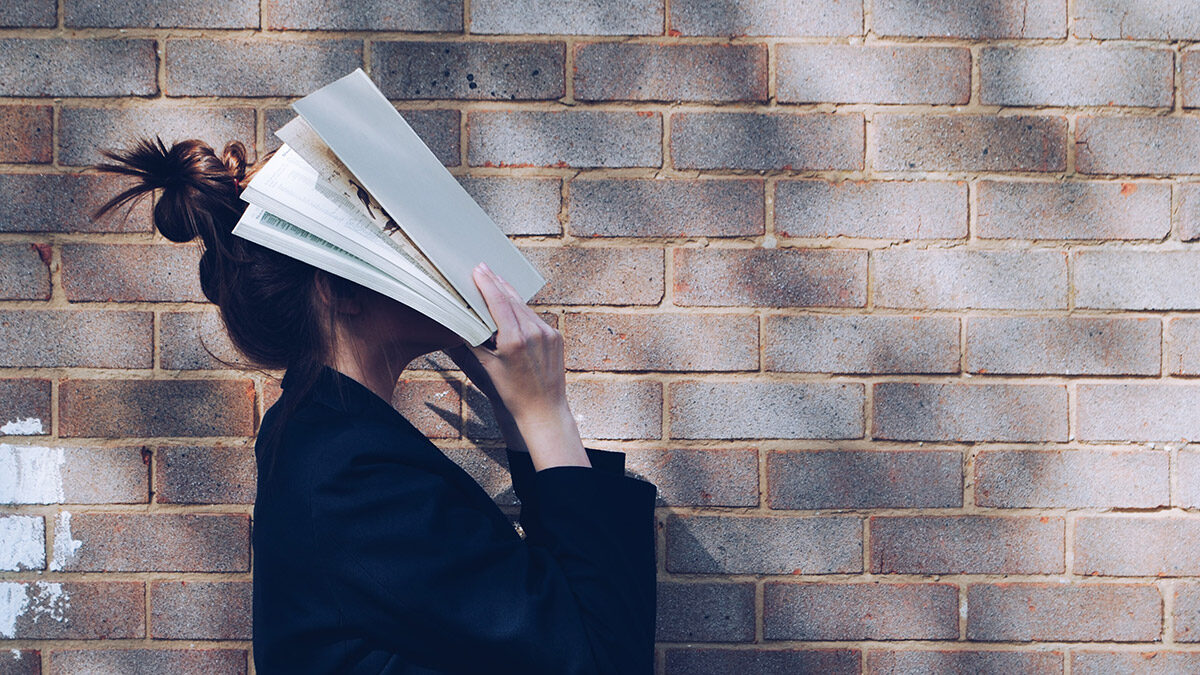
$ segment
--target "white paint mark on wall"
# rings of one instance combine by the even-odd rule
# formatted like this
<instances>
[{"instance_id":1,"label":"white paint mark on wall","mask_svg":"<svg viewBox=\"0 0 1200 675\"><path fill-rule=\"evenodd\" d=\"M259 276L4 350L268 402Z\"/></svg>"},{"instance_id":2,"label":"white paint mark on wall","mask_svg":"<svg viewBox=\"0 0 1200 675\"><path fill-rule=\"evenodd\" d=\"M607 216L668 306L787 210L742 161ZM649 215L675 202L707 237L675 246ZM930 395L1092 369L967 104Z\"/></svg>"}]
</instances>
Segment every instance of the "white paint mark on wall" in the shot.
<instances>
[{"instance_id":1,"label":"white paint mark on wall","mask_svg":"<svg viewBox=\"0 0 1200 675\"><path fill-rule=\"evenodd\" d=\"M0 571L18 571L24 569L41 569L45 567L45 528L44 519L39 516L13 516L0 517Z\"/></svg>"},{"instance_id":2,"label":"white paint mark on wall","mask_svg":"<svg viewBox=\"0 0 1200 675\"><path fill-rule=\"evenodd\" d=\"M70 606L70 597L59 582L38 582L29 583L11 582L0 582L0 638L15 638L17 620L29 614L35 623L44 617L59 622L66 622L66 612Z\"/></svg>"},{"instance_id":3,"label":"white paint mark on wall","mask_svg":"<svg viewBox=\"0 0 1200 675\"><path fill-rule=\"evenodd\" d=\"M70 523L71 516L70 512L65 510L60 513L55 525L52 559L50 566L50 570L62 570L65 563L69 562L75 557L83 541L72 538Z\"/></svg>"},{"instance_id":4,"label":"white paint mark on wall","mask_svg":"<svg viewBox=\"0 0 1200 675\"><path fill-rule=\"evenodd\" d=\"M39 504L60 503L64 501L62 467L65 461L64 448L49 448L33 446L17 446L9 444L0 444L0 504Z\"/></svg>"},{"instance_id":5,"label":"white paint mark on wall","mask_svg":"<svg viewBox=\"0 0 1200 675\"><path fill-rule=\"evenodd\" d=\"M10 652L14 660L18 661L22 659L22 652L18 649L11 649Z\"/></svg>"},{"instance_id":6,"label":"white paint mark on wall","mask_svg":"<svg viewBox=\"0 0 1200 675\"><path fill-rule=\"evenodd\" d=\"M41 435L45 433L42 422L39 418L31 418L19 419L7 422L0 426L0 434L9 435Z\"/></svg>"}]
</instances>

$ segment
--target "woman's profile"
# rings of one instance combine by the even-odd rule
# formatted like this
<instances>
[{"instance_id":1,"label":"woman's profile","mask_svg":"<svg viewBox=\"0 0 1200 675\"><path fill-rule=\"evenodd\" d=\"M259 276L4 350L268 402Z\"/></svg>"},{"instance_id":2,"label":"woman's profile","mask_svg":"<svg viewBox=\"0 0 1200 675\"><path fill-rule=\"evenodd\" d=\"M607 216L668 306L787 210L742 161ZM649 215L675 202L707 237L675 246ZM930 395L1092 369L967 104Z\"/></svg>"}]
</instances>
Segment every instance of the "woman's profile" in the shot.
<instances>
[{"instance_id":1,"label":"woman's profile","mask_svg":"<svg viewBox=\"0 0 1200 675\"><path fill-rule=\"evenodd\" d=\"M653 670L655 601L654 484L624 475L624 453L585 448L566 400L562 335L542 321L503 280L484 267L476 267L474 278L498 326L494 339L475 348L429 318L391 299L230 234L246 206L238 197L251 172L243 144L231 141L219 155L203 141L187 140L168 146L160 140L141 140L127 150L107 151L99 170L131 177L134 183L98 210L97 216L154 192L153 224L171 242L202 241L199 277L204 295L218 307L233 346L254 366L284 371L282 395L264 414L255 447L259 481L253 521L253 648L257 673L647 673ZM402 373L416 357L444 350L490 401L504 438L524 539L480 486L388 403Z\"/></svg>"}]
</instances>

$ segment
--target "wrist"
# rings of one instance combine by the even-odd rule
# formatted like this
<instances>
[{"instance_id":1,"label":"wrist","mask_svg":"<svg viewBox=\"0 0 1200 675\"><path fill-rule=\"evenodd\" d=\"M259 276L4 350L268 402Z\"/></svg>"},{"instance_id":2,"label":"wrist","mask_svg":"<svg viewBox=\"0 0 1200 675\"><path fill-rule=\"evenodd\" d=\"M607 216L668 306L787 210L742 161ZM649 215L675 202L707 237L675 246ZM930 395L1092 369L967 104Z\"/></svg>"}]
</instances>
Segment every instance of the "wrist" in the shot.
<instances>
[{"instance_id":1,"label":"wrist","mask_svg":"<svg viewBox=\"0 0 1200 675\"><path fill-rule=\"evenodd\" d=\"M515 419L515 423L537 470L554 466L591 466L582 442L575 419L564 399L561 404L529 412Z\"/></svg>"}]
</instances>

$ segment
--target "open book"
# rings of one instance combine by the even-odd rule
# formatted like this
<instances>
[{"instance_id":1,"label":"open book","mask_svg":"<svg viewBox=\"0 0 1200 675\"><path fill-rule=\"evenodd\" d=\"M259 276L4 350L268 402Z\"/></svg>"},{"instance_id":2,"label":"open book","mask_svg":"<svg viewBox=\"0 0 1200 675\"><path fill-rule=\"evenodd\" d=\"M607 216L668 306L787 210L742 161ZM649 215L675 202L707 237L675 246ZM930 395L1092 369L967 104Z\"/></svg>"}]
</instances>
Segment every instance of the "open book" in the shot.
<instances>
[{"instance_id":1,"label":"open book","mask_svg":"<svg viewBox=\"0 0 1200 675\"><path fill-rule=\"evenodd\" d=\"M474 347L495 333L495 324L473 280L472 269L482 261L513 286L527 302L546 282L436 157L360 68L292 104L298 116L274 133L285 143L258 171L241 194L249 206L233 230L233 234L355 282L401 302L447 327Z\"/></svg>"}]
</instances>

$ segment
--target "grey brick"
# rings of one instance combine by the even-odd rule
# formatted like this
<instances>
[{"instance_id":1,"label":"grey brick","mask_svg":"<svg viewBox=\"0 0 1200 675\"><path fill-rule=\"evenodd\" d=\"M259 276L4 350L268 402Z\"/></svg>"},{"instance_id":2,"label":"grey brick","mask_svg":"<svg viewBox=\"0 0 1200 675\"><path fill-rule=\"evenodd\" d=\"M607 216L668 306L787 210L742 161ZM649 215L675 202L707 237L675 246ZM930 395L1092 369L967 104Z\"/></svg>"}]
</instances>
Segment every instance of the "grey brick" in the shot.
<instances>
[{"instance_id":1,"label":"grey brick","mask_svg":"<svg viewBox=\"0 0 1200 675\"><path fill-rule=\"evenodd\" d=\"M96 2L92 0L63 0L64 25L69 28L75 27L138 28L259 28L259 4L257 0L228 0L219 4L202 0L142 0L138 2Z\"/></svg>"},{"instance_id":2,"label":"grey brick","mask_svg":"<svg viewBox=\"0 0 1200 675\"><path fill-rule=\"evenodd\" d=\"M675 573L715 574L818 574L857 573L863 570L862 520L857 517L770 517L673 515L666 520L666 570Z\"/></svg>"},{"instance_id":3,"label":"grey brick","mask_svg":"<svg viewBox=\"0 0 1200 675\"><path fill-rule=\"evenodd\" d=\"M0 310L0 330L6 338L0 342L0 365L7 367L84 367L107 368L150 368L153 364L153 315L147 312L45 310Z\"/></svg>"},{"instance_id":4,"label":"grey brick","mask_svg":"<svg viewBox=\"0 0 1200 675\"><path fill-rule=\"evenodd\" d=\"M223 582L215 581L158 581L150 584L151 613L150 632L155 639L252 640L252 584L244 581Z\"/></svg>"},{"instance_id":5,"label":"grey brick","mask_svg":"<svg viewBox=\"0 0 1200 675\"><path fill-rule=\"evenodd\" d=\"M49 265L51 257L50 245L44 244L13 243L15 244L0 244L0 300L27 299L40 300L49 299L51 292L51 285Z\"/></svg>"},{"instance_id":6,"label":"grey brick","mask_svg":"<svg viewBox=\"0 0 1200 675\"><path fill-rule=\"evenodd\" d=\"M1200 559L1194 554L1200 544L1200 517L1191 514L1179 515L1151 514L1122 514L1078 518L1075 529L1074 573L1084 575L1125 576L1194 576L1200 573Z\"/></svg>"},{"instance_id":7,"label":"grey brick","mask_svg":"<svg viewBox=\"0 0 1200 675\"><path fill-rule=\"evenodd\" d=\"M57 5L56 0L25 0L18 2L6 2L0 6L0 27L54 27L57 23Z\"/></svg>"},{"instance_id":8,"label":"grey brick","mask_svg":"<svg viewBox=\"0 0 1200 675\"><path fill-rule=\"evenodd\" d=\"M866 255L861 251L818 249L757 249L675 248L673 252L674 281L673 290L675 303L684 306L738 306L745 305L775 307L813 306L863 307L866 299Z\"/></svg>"},{"instance_id":9,"label":"grey brick","mask_svg":"<svg viewBox=\"0 0 1200 675\"><path fill-rule=\"evenodd\" d=\"M1031 583L1002 583L998 584L973 584L968 587L967 639L981 641L1025 642L1036 641L1141 642L1158 640L1161 632L1161 597L1157 587L1145 585Z\"/></svg>"},{"instance_id":10,"label":"grey brick","mask_svg":"<svg viewBox=\"0 0 1200 675\"><path fill-rule=\"evenodd\" d=\"M624 371L631 370L672 371L721 371L758 370L758 320L755 316L722 314L701 315L685 314L609 314L572 312L564 315L563 335L566 368L572 370Z\"/></svg>"},{"instance_id":11,"label":"grey brick","mask_svg":"<svg viewBox=\"0 0 1200 675\"><path fill-rule=\"evenodd\" d=\"M631 439L659 439L662 434L662 386L659 382L643 380L586 380L573 380L567 384L566 394L581 434L585 440L598 439L626 440ZM501 434L487 399L474 387L468 387L463 396L464 422L463 426L464 434L471 439L500 438Z\"/></svg>"},{"instance_id":12,"label":"grey brick","mask_svg":"<svg viewBox=\"0 0 1200 675\"><path fill-rule=\"evenodd\" d=\"M1087 317L973 317L967 320L967 370L971 372L997 374L1061 374L1068 375L1097 374L1114 375L1125 374L1158 375L1161 367L1161 326L1157 319L1115 319Z\"/></svg>"},{"instance_id":13,"label":"grey brick","mask_svg":"<svg viewBox=\"0 0 1200 675\"><path fill-rule=\"evenodd\" d=\"M338 0L267 0L264 6L263 24L266 29L374 31L459 32L463 29L463 3L459 0L357 0L351 3Z\"/></svg>"},{"instance_id":14,"label":"grey brick","mask_svg":"<svg viewBox=\"0 0 1200 675\"><path fill-rule=\"evenodd\" d=\"M568 220L571 233L577 236L608 237L736 237L762 235L765 227L764 185L762 180L663 179L576 179L569 183Z\"/></svg>"},{"instance_id":15,"label":"grey brick","mask_svg":"<svg viewBox=\"0 0 1200 675\"><path fill-rule=\"evenodd\" d=\"M860 438L863 431L863 385L854 383L741 381L737 382L709 382L686 381L669 383L671 438L696 439L783 438L828 439ZM731 418L728 412L734 410L739 414Z\"/></svg>"},{"instance_id":16,"label":"grey brick","mask_svg":"<svg viewBox=\"0 0 1200 675\"><path fill-rule=\"evenodd\" d=\"M736 44L657 44L601 42L580 44L575 47L574 93L577 100L697 101L765 101L767 97L767 52L765 46Z\"/></svg>"},{"instance_id":17,"label":"grey brick","mask_svg":"<svg viewBox=\"0 0 1200 675\"><path fill-rule=\"evenodd\" d=\"M994 47L983 50L980 63L981 77L981 103L1008 106L1124 106L1171 107L1174 95L1173 53L1165 49L1119 48L1087 46Z\"/></svg>"},{"instance_id":18,"label":"grey brick","mask_svg":"<svg viewBox=\"0 0 1200 675\"><path fill-rule=\"evenodd\" d=\"M253 504L256 496L256 465L254 449L250 447L165 446L157 448L155 468L155 502L160 503L183 504Z\"/></svg>"},{"instance_id":19,"label":"grey brick","mask_svg":"<svg viewBox=\"0 0 1200 675\"><path fill-rule=\"evenodd\" d=\"M895 584L866 583L830 584L775 582L764 583L764 639L769 640L881 640L904 639L956 639L958 632L958 587L951 584L925 584L917 583Z\"/></svg>"},{"instance_id":20,"label":"grey brick","mask_svg":"<svg viewBox=\"0 0 1200 675\"><path fill-rule=\"evenodd\" d=\"M177 38L167 40L165 49L166 91L167 96L227 96L252 97L303 96L362 66L362 42L357 40L327 40L285 41L277 40Z\"/></svg>"},{"instance_id":21,"label":"grey brick","mask_svg":"<svg viewBox=\"0 0 1200 675\"><path fill-rule=\"evenodd\" d=\"M1076 305L1083 308L1112 309L1116 308L1142 310L1151 309L1200 309L1200 295L1194 292L1200 277L1200 253L1192 251L1113 251L1081 251L1074 254L1074 282L1076 289Z\"/></svg>"},{"instance_id":22,"label":"grey brick","mask_svg":"<svg viewBox=\"0 0 1200 675\"><path fill-rule=\"evenodd\" d=\"M755 507L759 505L758 451L753 448L685 448L681 449L631 449L626 452L626 469L630 472L657 485L660 504L674 506L734 506Z\"/></svg>"},{"instance_id":23,"label":"grey brick","mask_svg":"<svg viewBox=\"0 0 1200 675\"><path fill-rule=\"evenodd\" d=\"M1073 651L1071 655L1071 674L1076 675L1108 675L1114 673L1128 673L1140 675L1170 675L1184 673L1200 672L1200 653L1175 651L1098 652L1092 651Z\"/></svg>"},{"instance_id":24,"label":"grey brick","mask_svg":"<svg viewBox=\"0 0 1200 675\"><path fill-rule=\"evenodd\" d=\"M414 41L410 42L373 42L372 47L372 76L383 93L390 99L559 99L565 94L565 48L562 42L444 42Z\"/></svg>"},{"instance_id":25,"label":"grey brick","mask_svg":"<svg viewBox=\"0 0 1200 675\"><path fill-rule=\"evenodd\" d=\"M217 312L213 311L196 312L161 312L159 320L159 346L161 367L170 370L191 370L226 369L232 366L221 363L221 359L235 365L231 367L250 365L248 361L235 350Z\"/></svg>"},{"instance_id":26,"label":"grey brick","mask_svg":"<svg viewBox=\"0 0 1200 675\"><path fill-rule=\"evenodd\" d=\"M1195 241L1200 239L1200 183L1183 183L1178 186L1177 193L1180 201L1178 211L1177 221L1178 235L1183 241Z\"/></svg>"},{"instance_id":27,"label":"grey brick","mask_svg":"<svg viewBox=\"0 0 1200 675\"><path fill-rule=\"evenodd\" d=\"M1008 171L1053 172L1066 170L1066 120L1061 117L1034 116L942 115L882 114L874 118L876 143L874 167L884 171Z\"/></svg>"},{"instance_id":28,"label":"grey brick","mask_svg":"<svg viewBox=\"0 0 1200 675\"><path fill-rule=\"evenodd\" d=\"M468 161L472 166L655 167L662 165L662 120L659 113L589 110L553 111L484 111L468 113Z\"/></svg>"},{"instance_id":29,"label":"grey brick","mask_svg":"<svg viewBox=\"0 0 1200 675\"><path fill-rule=\"evenodd\" d=\"M873 675L881 674L896 675L923 675L929 673L941 673L947 675L967 675L989 673L1021 673L1027 675L1059 675L1063 670L1063 652L973 651L949 650L945 651L923 650L880 650L872 649L867 656L867 672Z\"/></svg>"},{"instance_id":30,"label":"grey brick","mask_svg":"<svg viewBox=\"0 0 1200 675\"><path fill-rule=\"evenodd\" d=\"M51 380L3 378L0 382L0 421L4 421L0 428L0 437L11 435L47 435L51 433L52 424L51 415ZM15 450L21 446L7 446Z\"/></svg>"},{"instance_id":31,"label":"grey brick","mask_svg":"<svg viewBox=\"0 0 1200 675\"><path fill-rule=\"evenodd\" d=\"M1176 641L1193 643L1200 640L1200 584L1193 582L1179 582L1175 585L1174 628Z\"/></svg>"},{"instance_id":32,"label":"grey brick","mask_svg":"<svg viewBox=\"0 0 1200 675\"><path fill-rule=\"evenodd\" d=\"M970 97L971 57L969 49L958 47L831 45L781 45L777 46L777 97L780 102L816 103L824 102L894 104L917 103L966 105Z\"/></svg>"},{"instance_id":33,"label":"grey brick","mask_svg":"<svg viewBox=\"0 0 1200 675\"><path fill-rule=\"evenodd\" d=\"M870 557L871 572L878 574L1052 574L1065 572L1064 549L1065 519L1060 517L957 516L944 517L915 516L911 517L870 517L871 546Z\"/></svg>"},{"instance_id":34,"label":"grey brick","mask_svg":"<svg viewBox=\"0 0 1200 675\"><path fill-rule=\"evenodd\" d=\"M50 652L47 657L55 673L176 673L181 675L195 673L244 673L248 656L245 650L235 649L64 649Z\"/></svg>"},{"instance_id":35,"label":"grey brick","mask_svg":"<svg viewBox=\"0 0 1200 675\"><path fill-rule=\"evenodd\" d=\"M596 305L657 305L664 295L664 254L661 249L641 248L522 247L521 251L547 280L547 284L530 300L535 304Z\"/></svg>"},{"instance_id":36,"label":"grey brick","mask_svg":"<svg viewBox=\"0 0 1200 675\"><path fill-rule=\"evenodd\" d=\"M989 239L1081 239L1085 240L1138 239L1162 239L1170 232L1171 194L1170 185L1155 183L1082 181L1060 182L1010 182L982 181L979 185L978 237Z\"/></svg>"},{"instance_id":37,"label":"grey brick","mask_svg":"<svg viewBox=\"0 0 1200 675\"><path fill-rule=\"evenodd\" d=\"M1200 318L1194 317L1176 317L1169 320L1167 327L1168 334L1166 363L1169 373L1175 375L1195 375L1200 374Z\"/></svg>"},{"instance_id":38,"label":"grey brick","mask_svg":"<svg viewBox=\"0 0 1200 675\"><path fill-rule=\"evenodd\" d=\"M879 439L936 441L999 441L1026 442L1067 440L1067 391L1063 385L983 384L934 384L899 382L887 382L874 385L873 436Z\"/></svg>"},{"instance_id":39,"label":"grey brick","mask_svg":"<svg viewBox=\"0 0 1200 675\"><path fill-rule=\"evenodd\" d=\"M60 111L59 130L59 162L68 165L90 165L103 160L98 149L123 149L131 147L137 138L159 136L169 145L182 140L197 138L209 144L219 155L227 142L236 140L244 143L250 152L250 160L254 160L255 114L254 109L233 107L207 108L185 108L154 103L122 108L97 108L65 107Z\"/></svg>"},{"instance_id":40,"label":"grey brick","mask_svg":"<svg viewBox=\"0 0 1200 675\"><path fill-rule=\"evenodd\" d=\"M1007 38L1043 38L1066 37L1066 5L1060 0L880 0L874 7L874 31L881 35L895 35L921 37Z\"/></svg>"},{"instance_id":41,"label":"grey brick","mask_svg":"<svg viewBox=\"0 0 1200 675\"><path fill-rule=\"evenodd\" d=\"M657 587L656 640L674 642L753 642L755 630L754 583L689 583L661 582Z\"/></svg>"},{"instance_id":42,"label":"grey brick","mask_svg":"<svg viewBox=\"0 0 1200 675\"><path fill-rule=\"evenodd\" d=\"M109 175L89 174L44 173L40 174L0 174L0 232L44 232L67 233L98 232L151 232L150 201L146 199L131 207L123 206L98 220L91 219L93 211L128 186L127 179Z\"/></svg>"},{"instance_id":43,"label":"grey brick","mask_svg":"<svg viewBox=\"0 0 1200 675\"><path fill-rule=\"evenodd\" d=\"M1075 18L1074 35L1085 38L1102 38L1169 40L1188 40L1200 38L1200 7L1189 0L1077 0L1075 7Z\"/></svg>"},{"instance_id":44,"label":"grey brick","mask_svg":"<svg viewBox=\"0 0 1200 675\"><path fill-rule=\"evenodd\" d=\"M622 35L661 35L663 31L664 12L662 0L619 0L603 2L563 3L552 0L472 0L470 32L492 34Z\"/></svg>"},{"instance_id":45,"label":"grey brick","mask_svg":"<svg viewBox=\"0 0 1200 675\"><path fill-rule=\"evenodd\" d=\"M763 345L764 369L774 371L847 373L957 373L959 366L959 319L948 317L853 316L767 316L764 330Z\"/></svg>"},{"instance_id":46,"label":"grey brick","mask_svg":"<svg viewBox=\"0 0 1200 675\"><path fill-rule=\"evenodd\" d=\"M1078 439L1086 441L1175 441L1200 439L1200 386L1189 384L1183 385L1122 383L1118 384L1079 384L1077 392L1077 417Z\"/></svg>"},{"instance_id":47,"label":"grey brick","mask_svg":"<svg viewBox=\"0 0 1200 675\"><path fill-rule=\"evenodd\" d=\"M201 254L200 247L195 244L79 244L64 244L60 254L62 265L61 280L68 300L72 302L208 302L199 285L198 264Z\"/></svg>"},{"instance_id":48,"label":"grey brick","mask_svg":"<svg viewBox=\"0 0 1200 675\"><path fill-rule=\"evenodd\" d=\"M724 675L731 673L819 673L827 675L857 675L862 672L860 651L850 649L769 649L667 648L665 652L665 675Z\"/></svg>"},{"instance_id":49,"label":"grey brick","mask_svg":"<svg viewBox=\"0 0 1200 675\"><path fill-rule=\"evenodd\" d=\"M674 166L681 169L712 169L857 170L863 168L864 135L863 118L860 114L703 112L674 113L671 118L671 155Z\"/></svg>"},{"instance_id":50,"label":"grey brick","mask_svg":"<svg viewBox=\"0 0 1200 675\"><path fill-rule=\"evenodd\" d=\"M1177 455L1177 461L1178 487L1175 499L1176 505L1186 508L1200 508L1200 452L1188 452L1181 448Z\"/></svg>"},{"instance_id":51,"label":"grey brick","mask_svg":"<svg viewBox=\"0 0 1200 675\"><path fill-rule=\"evenodd\" d=\"M897 248L874 252L875 302L878 306L923 309L1065 309L1067 302L1067 268L1063 253L1041 250L1002 251L933 249L923 250Z\"/></svg>"},{"instance_id":52,"label":"grey brick","mask_svg":"<svg viewBox=\"0 0 1200 675\"><path fill-rule=\"evenodd\" d=\"M1092 117L1082 116L1077 119L1076 136L1076 163L1078 172L1088 174L1120 174L1143 175L1200 174L1200 119L1188 117Z\"/></svg>"},{"instance_id":53,"label":"grey brick","mask_svg":"<svg viewBox=\"0 0 1200 675\"><path fill-rule=\"evenodd\" d=\"M886 239L950 239L965 238L967 234L967 185L963 182L845 181L838 183L815 180L780 180L775 187L775 230L780 236L795 237L828 238L839 236Z\"/></svg>"},{"instance_id":54,"label":"grey brick","mask_svg":"<svg viewBox=\"0 0 1200 675\"><path fill-rule=\"evenodd\" d=\"M559 219L561 201L561 180L556 178L524 178L505 176L494 176L478 177L456 176L459 183L507 235L559 235L563 229Z\"/></svg>"},{"instance_id":55,"label":"grey brick","mask_svg":"<svg viewBox=\"0 0 1200 675\"><path fill-rule=\"evenodd\" d=\"M768 503L771 509L862 509L885 508L957 508L963 505L962 454L956 451L908 450L867 451L847 450L806 450L802 451L770 451L767 456L768 486Z\"/></svg>"},{"instance_id":56,"label":"grey brick","mask_svg":"<svg viewBox=\"0 0 1200 675\"><path fill-rule=\"evenodd\" d=\"M1168 454L1160 451L1134 451L1091 449L1058 451L1028 450L983 450L975 460L975 496L977 505L1000 508L1152 508L1169 504Z\"/></svg>"},{"instance_id":57,"label":"grey brick","mask_svg":"<svg viewBox=\"0 0 1200 675\"><path fill-rule=\"evenodd\" d=\"M735 3L715 3L705 0L671 0L670 30L682 35L753 36L850 36L861 35L863 31L863 17L862 6L856 2L817 0L741 0Z\"/></svg>"},{"instance_id":58,"label":"grey brick","mask_svg":"<svg viewBox=\"0 0 1200 675\"><path fill-rule=\"evenodd\" d=\"M35 97L67 96L72 97L126 96L149 96L157 93L155 41L124 39L0 38L0 96Z\"/></svg>"},{"instance_id":59,"label":"grey brick","mask_svg":"<svg viewBox=\"0 0 1200 675\"><path fill-rule=\"evenodd\" d=\"M1193 108L1200 107L1200 52L1190 50L1181 52L1181 70L1180 74L1181 98L1184 108Z\"/></svg>"}]
</instances>

